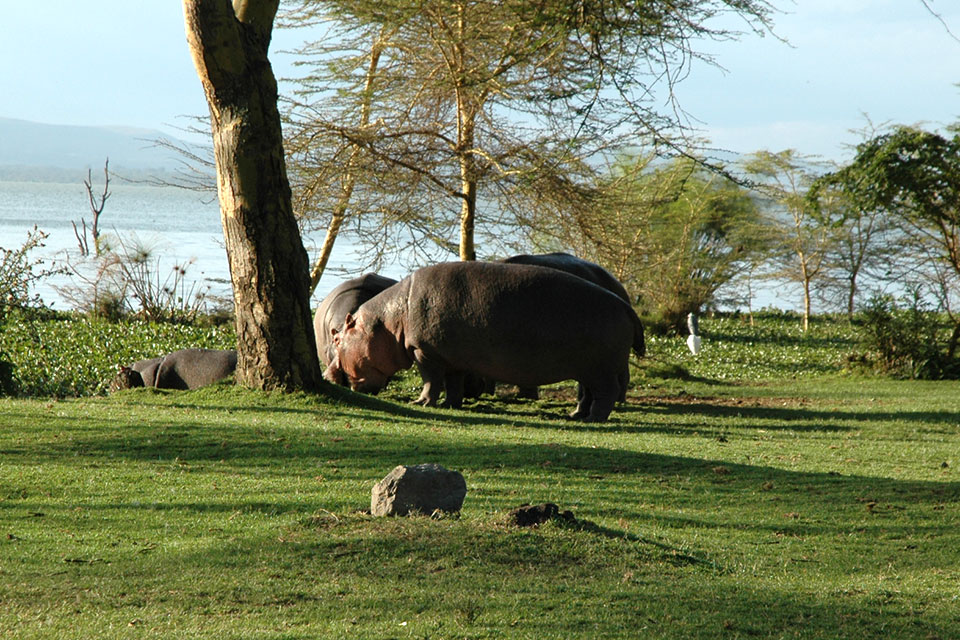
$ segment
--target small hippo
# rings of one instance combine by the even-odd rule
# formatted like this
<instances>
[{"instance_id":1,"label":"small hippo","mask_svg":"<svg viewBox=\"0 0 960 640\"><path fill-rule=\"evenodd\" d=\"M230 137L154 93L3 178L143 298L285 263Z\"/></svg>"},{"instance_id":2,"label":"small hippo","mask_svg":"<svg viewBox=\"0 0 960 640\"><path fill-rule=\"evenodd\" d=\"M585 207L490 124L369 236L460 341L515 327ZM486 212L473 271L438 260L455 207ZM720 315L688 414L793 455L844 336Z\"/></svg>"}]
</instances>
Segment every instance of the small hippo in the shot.
<instances>
[{"instance_id":1,"label":"small hippo","mask_svg":"<svg viewBox=\"0 0 960 640\"><path fill-rule=\"evenodd\" d=\"M177 389L181 390L194 389L213 383L234 373L237 362L236 350L185 349L173 352L165 356L138 361L129 367L120 367L118 376L111 384L111 390L133 387L147 386L165 389Z\"/></svg>"},{"instance_id":2,"label":"small hippo","mask_svg":"<svg viewBox=\"0 0 960 640\"><path fill-rule=\"evenodd\" d=\"M522 264L542 266L559 270L582 278L612 292L630 305L630 297L625 288L615 276L599 265L582 259L564 252L555 252L547 254L520 254L499 261L508 264ZM519 397L534 399L540 397L537 387L521 387L518 393ZM624 402L626 394L626 385L618 401ZM578 399L583 390L578 389Z\"/></svg>"},{"instance_id":3,"label":"small hippo","mask_svg":"<svg viewBox=\"0 0 960 640\"><path fill-rule=\"evenodd\" d=\"M317 310L314 319L314 327L318 356L324 367L328 367L334 358L331 329L341 327L347 314L355 312L362 304L385 289L397 283L396 280L374 273L370 273L345 281L334 288L323 300Z\"/></svg>"},{"instance_id":4,"label":"small hippo","mask_svg":"<svg viewBox=\"0 0 960 640\"><path fill-rule=\"evenodd\" d=\"M533 386L573 379L582 384L584 393L571 417L593 421L606 420L625 386L624 376L631 348L641 357L644 353L643 328L632 307L608 291L578 277L546 267L477 262L451 262L423 268L361 305L356 314L348 314L341 330L332 330L335 358L323 375L332 382L345 376L355 391L378 392L393 373L416 363L425 382L418 404L435 405L446 378L461 376L466 372L519 385ZM455 407L461 402L456 385L447 385L447 403Z\"/></svg>"}]
</instances>

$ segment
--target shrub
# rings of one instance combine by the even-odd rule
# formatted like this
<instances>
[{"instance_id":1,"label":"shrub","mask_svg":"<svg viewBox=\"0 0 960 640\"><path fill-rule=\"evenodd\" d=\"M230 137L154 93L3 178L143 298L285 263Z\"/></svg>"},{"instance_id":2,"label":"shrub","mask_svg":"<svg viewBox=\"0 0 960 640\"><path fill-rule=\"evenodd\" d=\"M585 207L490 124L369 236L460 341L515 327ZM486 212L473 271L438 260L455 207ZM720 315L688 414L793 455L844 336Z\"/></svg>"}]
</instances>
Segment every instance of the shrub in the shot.
<instances>
[{"instance_id":1,"label":"shrub","mask_svg":"<svg viewBox=\"0 0 960 640\"><path fill-rule=\"evenodd\" d=\"M863 330L863 345L867 352L867 359L875 368L883 373L900 377L916 379L940 379L956 373L956 368L947 358L940 315L929 310L918 293L914 292L898 303L891 295L874 295L861 315Z\"/></svg>"},{"instance_id":2,"label":"shrub","mask_svg":"<svg viewBox=\"0 0 960 640\"><path fill-rule=\"evenodd\" d=\"M210 308L208 297L210 285L188 280L187 275L193 260L179 264L174 264L166 276L162 275L161 253L132 234L127 238L114 237L94 259L82 259L76 263L68 262L74 284L57 288L58 293L75 308L96 317L115 321L131 313L138 315L141 319L154 322L193 323L204 315Z\"/></svg>"},{"instance_id":3,"label":"shrub","mask_svg":"<svg viewBox=\"0 0 960 640\"><path fill-rule=\"evenodd\" d=\"M51 275L62 273L60 269L42 267L42 260L31 258L30 253L36 249L44 246L44 241L49 236L35 225L28 233L25 241L19 248L11 249L0 247L0 323L11 310L18 309L40 308L43 304L38 294L31 294L31 287L41 280Z\"/></svg>"}]
</instances>

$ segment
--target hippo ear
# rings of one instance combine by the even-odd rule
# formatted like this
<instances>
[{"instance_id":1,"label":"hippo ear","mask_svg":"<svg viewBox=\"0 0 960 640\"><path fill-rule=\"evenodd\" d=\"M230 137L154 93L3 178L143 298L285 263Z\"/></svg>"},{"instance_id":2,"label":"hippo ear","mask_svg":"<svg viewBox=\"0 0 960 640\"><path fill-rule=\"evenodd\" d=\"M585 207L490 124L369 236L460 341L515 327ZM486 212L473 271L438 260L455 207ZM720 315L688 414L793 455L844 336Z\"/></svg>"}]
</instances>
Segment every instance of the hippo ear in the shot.
<instances>
[{"instance_id":1,"label":"hippo ear","mask_svg":"<svg viewBox=\"0 0 960 640\"><path fill-rule=\"evenodd\" d=\"M350 329L354 327L356 323L356 319L352 313L348 313L345 318L344 323L344 330Z\"/></svg>"}]
</instances>

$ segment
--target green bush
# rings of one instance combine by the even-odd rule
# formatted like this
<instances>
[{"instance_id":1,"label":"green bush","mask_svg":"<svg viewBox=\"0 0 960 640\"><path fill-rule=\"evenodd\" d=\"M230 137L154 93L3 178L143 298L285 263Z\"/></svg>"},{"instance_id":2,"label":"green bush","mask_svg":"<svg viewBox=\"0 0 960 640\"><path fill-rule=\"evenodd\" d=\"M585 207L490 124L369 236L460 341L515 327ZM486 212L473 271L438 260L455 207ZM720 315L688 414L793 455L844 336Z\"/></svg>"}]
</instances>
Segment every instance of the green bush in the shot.
<instances>
[{"instance_id":1,"label":"green bush","mask_svg":"<svg viewBox=\"0 0 960 640\"><path fill-rule=\"evenodd\" d=\"M35 226L27 234L26 240L20 247L11 249L0 246L0 323L10 311L17 309L31 309L43 307L42 302L38 294L31 293L31 288L41 280L51 275L62 273L62 269L44 268L42 259L30 257L31 252L43 246L48 235Z\"/></svg>"},{"instance_id":2,"label":"green bush","mask_svg":"<svg viewBox=\"0 0 960 640\"><path fill-rule=\"evenodd\" d=\"M956 365L948 360L945 349L946 341L941 315L928 309L919 295L915 293L902 300L900 305L891 295L874 296L861 315L863 330L863 345L867 352L865 360L883 374L912 379L940 379L956 375Z\"/></svg>"},{"instance_id":3,"label":"green bush","mask_svg":"<svg viewBox=\"0 0 960 640\"><path fill-rule=\"evenodd\" d=\"M112 323L78 313L41 316L14 311L8 316L0 332L0 359L9 362L11 370L10 381L16 393L21 395L65 397L104 394L120 363L126 365L136 360L165 354L182 348L195 347L223 349L235 347L235 337L232 325L202 327L180 324L160 324L134 320Z\"/></svg>"}]
</instances>

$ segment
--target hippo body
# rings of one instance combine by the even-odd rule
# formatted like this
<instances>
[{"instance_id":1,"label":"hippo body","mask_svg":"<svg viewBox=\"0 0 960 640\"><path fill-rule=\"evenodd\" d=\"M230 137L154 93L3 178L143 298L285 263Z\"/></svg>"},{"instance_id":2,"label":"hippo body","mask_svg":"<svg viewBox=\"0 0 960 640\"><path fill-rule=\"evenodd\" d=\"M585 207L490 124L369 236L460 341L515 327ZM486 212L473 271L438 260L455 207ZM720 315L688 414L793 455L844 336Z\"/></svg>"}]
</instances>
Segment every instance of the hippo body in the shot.
<instances>
[{"instance_id":1,"label":"hippo body","mask_svg":"<svg viewBox=\"0 0 960 640\"><path fill-rule=\"evenodd\" d=\"M564 252L556 252L547 254L523 254L514 256L501 260L502 263L535 265L559 270L579 277L610 291L630 305L630 297L625 288L615 276L599 265L579 258ZM537 387L521 387L518 391L518 397L534 399L540 397ZM626 395L626 385L617 401L624 402ZM582 394L582 389L578 389L578 399ZM487 386L491 387L496 384L491 381Z\"/></svg>"},{"instance_id":2,"label":"hippo body","mask_svg":"<svg viewBox=\"0 0 960 640\"><path fill-rule=\"evenodd\" d=\"M359 277L345 281L333 289L323 300L317 310L314 319L314 330L316 339L318 356L324 367L328 367L334 358L334 354L331 330L341 328L348 313L353 313L365 302L397 282L396 280L374 273L369 273Z\"/></svg>"},{"instance_id":3,"label":"hippo body","mask_svg":"<svg viewBox=\"0 0 960 640\"><path fill-rule=\"evenodd\" d=\"M217 350L192 348L173 352L163 357L157 367L154 387L158 388L186 390L199 388L216 382L234 373L237 363L237 354L235 350Z\"/></svg>"},{"instance_id":4,"label":"hippo body","mask_svg":"<svg viewBox=\"0 0 960 640\"><path fill-rule=\"evenodd\" d=\"M194 389L210 384L233 374L237 363L237 355L235 350L217 350L193 348L176 351L164 356L137 361L128 367L120 366L118 375L111 383L110 387L112 391L129 388L146 386L164 389L177 389L181 390Z\"/></svg>"},{"instance_id":5,"label":"hippo body","mask_svg":"<svg viewBox=\"0 0 960 640\"><path fill-rule=\"evenodd\" d=\"M423 268L361 305L355 316L348 315L341 331L333 335L336 357L324 375L331 381L344 374L355 391L378 392L392 373L416 363L425 382L419 402L428 406L436 403L447 376L447 403L458 407L457 387L448 380L469 372L521 386L536 386L574 378L585 390L572 417L605 421L626 383L624 376L631 347L639 356L644 354L643 329L632 307L608 291L571 274L540 266L474 262L453 262Z\"/></svg>"}]
</instances>

